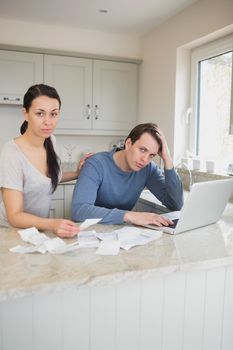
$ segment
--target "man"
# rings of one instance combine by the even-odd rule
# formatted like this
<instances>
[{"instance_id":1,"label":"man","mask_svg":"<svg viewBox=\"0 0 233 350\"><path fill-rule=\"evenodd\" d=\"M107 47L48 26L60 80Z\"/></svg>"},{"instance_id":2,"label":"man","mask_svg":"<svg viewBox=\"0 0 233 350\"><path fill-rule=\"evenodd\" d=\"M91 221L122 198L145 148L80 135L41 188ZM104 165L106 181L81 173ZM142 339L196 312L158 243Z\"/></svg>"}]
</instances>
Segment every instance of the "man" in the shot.
<instances>
[{"instance_id":1,"label":"man","mask_svg":"<svg viewBox=\"0 0 233 350\"><path fill-rule=\"evenodd\" d=\"M102 218L101 223L112 224L132 223L138 225L152 224L160 226L167 226L173 222L156 213L138 212L131 211L139 198L142 191L146 186L166 207L172 210L180 210L183 204L183 188L180 179L173 166L166 140L162 131L154 123L144 123L136 126L130 133L126 139L124 149L120 150L113 149L111 152L100 152L87 159L83 167L75 187L72 202L72 219L75 221L82 221L88 218ZM162 158L164 166L164 175L155 163L150 161L158 154Z\"/></svg>"}]
</instances>

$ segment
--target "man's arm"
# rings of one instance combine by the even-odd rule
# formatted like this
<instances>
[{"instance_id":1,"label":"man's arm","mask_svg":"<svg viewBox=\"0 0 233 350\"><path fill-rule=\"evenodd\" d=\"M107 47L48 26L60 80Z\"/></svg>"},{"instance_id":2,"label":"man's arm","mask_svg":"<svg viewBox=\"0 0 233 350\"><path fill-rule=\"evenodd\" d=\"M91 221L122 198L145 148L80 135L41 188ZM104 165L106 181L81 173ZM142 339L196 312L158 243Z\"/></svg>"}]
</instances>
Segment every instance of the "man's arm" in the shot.
<instances>
[{"instance_id":1,"label":"man's arm","mask_svg":"<svg viewBox=\"0 0 233 350\"><path fill-rule=\"evenodd\" d=\"M166 139L163 132L160 128L157 128L159 137L162 143L162 148L159 154L163 161L164 167L164 176L162 173L153 163L152 166L152 172L150 176L146 185L151 192L168 208L172 210L180 210L183 205L183 188L182 183L179 176L175 170Z\"/></svg>"},{"instance_id":2,"label":"man's arm","mask_svg":"<svg viewBox=\"0 0 233 350\"><path fill-rule=\"evenodd\" d=\"M154 224L159 226L163 225L168 226L171 222L171 221L155 213L146 213L122 210L116 208L110 209L103 207L99 207L95 205L98 190L101 184L103 175L101 172L101 168L100 164L95 164L92 158L92 161L87 161L84 166L75 187L72 202L72 219L75 221L83 221L88 218L102 218L101 223L110 224L122 224L125 222L138 225Z\"/></svg>"},{"instance_id":3,"label":"man's arm","mask_svg":"<svg viewBox=\"0 0 233 350\"><path fill-rule=\"evenodd\" d=\"M169 169L164 169L164 176L161 171L155 164L151 164L152 168L151 173L146 184L146 187L168 208L172 210L180 210L183 205L183 188L182 183L179 176L174 169L175 168Z\"/></svg>"},{"instance_id":4,"label":"man's arm","mask_svg":"<svg viewBox=\"0 0 233 350\"><path fill-rule=\"evenodd\" d=\"M97 164L93 158L90 162L87 160L76 183L73 195L71 208L72 214L72 219L75 221L83 221L88 218L102 218L101 223L112 224L122 224L124 221L124 216L126 211L115 208L114 209L110 209L103 207L96 206L95 204L99 187L102 181L103 173L102 167Z\"/></svg>"}]
</instances>

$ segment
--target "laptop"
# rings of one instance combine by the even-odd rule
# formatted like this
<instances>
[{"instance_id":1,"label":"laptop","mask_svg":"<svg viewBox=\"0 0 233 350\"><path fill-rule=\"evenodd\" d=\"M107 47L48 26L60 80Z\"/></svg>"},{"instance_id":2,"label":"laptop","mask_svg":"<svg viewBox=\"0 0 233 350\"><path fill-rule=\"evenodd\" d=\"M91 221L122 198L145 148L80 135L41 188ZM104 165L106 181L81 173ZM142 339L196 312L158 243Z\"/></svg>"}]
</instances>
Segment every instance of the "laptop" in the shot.
<instances>
[{"instance_id":1,"label":"laptop","mask_svg":"<svg viewBox=\"0 0 233 350\"><path fill-rule=\"evenodd\" d=\"M180 212L171 212L163 214L162 215L172 220L174 224L167 227L166 226L160 227L153 225L145 225L146 227L172 234L177 234L211 224L216 223L220 218L227 204L233 190L233 179L224 179L222 180L218 180L194 183L190 192Z\"/></svg>"}]
</instances>

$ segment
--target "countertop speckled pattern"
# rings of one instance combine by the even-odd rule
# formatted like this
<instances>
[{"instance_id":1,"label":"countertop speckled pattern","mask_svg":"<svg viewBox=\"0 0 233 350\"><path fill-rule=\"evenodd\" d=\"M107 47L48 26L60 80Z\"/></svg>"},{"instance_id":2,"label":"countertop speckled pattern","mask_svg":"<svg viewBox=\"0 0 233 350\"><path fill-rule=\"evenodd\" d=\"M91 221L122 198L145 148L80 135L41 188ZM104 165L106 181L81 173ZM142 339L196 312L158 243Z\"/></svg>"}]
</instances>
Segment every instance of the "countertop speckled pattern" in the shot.
<instances>
[{"instance_id":1,"label":"countertop speckled pattern","mask_svg":"<svg viewBox=\"0 0 233 350\"><path fill-rule=\"evenodd\" d=\"M38 253L21 255L9 252L9 248L23 243L18 234L16 229L10 229L0 228L0 300L21 297L38 293L59 291L69 288L80 288L84 286L92 286L118 283L119 281L150 276L159 276L177 271L183 271L213 268L219 266L233 264L233 204L229 203L226 208L222 218L218 223L174 236L163 234L159 240L152 242L145 246L136 247L128 251L121 250L118 256L100 256L95 254L95 249L80 249L74 252L61 255L52 255L47 253L43 255ZM96 225L91 228L101 232L108 232L120 227L111 225Z\"/></svg>"}]
</instances>

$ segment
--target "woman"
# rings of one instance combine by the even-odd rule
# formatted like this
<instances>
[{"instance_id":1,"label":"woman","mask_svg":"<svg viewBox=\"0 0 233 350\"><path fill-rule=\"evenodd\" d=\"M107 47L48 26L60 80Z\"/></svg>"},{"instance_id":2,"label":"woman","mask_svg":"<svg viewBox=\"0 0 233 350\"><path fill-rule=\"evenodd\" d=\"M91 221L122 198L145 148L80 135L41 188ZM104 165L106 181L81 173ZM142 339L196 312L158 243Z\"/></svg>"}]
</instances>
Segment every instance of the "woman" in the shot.
<instances>
[{"instance_id":1,"label":"woman","mask_svg":"<svg viewBox=\"0 0 233 350\"><path fill-rule=\"evenodd\" d=\"M86 158L80 161L77 171L61 174L60 162L54 150L54 144L55 139L52 135L60 117L61 100L56 90L52 87L43 84L39 84L30 87L24 96L23 111L25 120L21 127L21 135L5 144L3 148L0 160L0 185L3 200L0 206L0 225L5 226L12 226L20 228L26 228L34 226L40 230L49 230L61 237L71 237L77 234L79 230L75 223L69 220L61 219L49 218L49 211L52 193L54 192L59 182L63 182L73 180L77 178L81 167Z\"/></svg>"}]
</instances>

